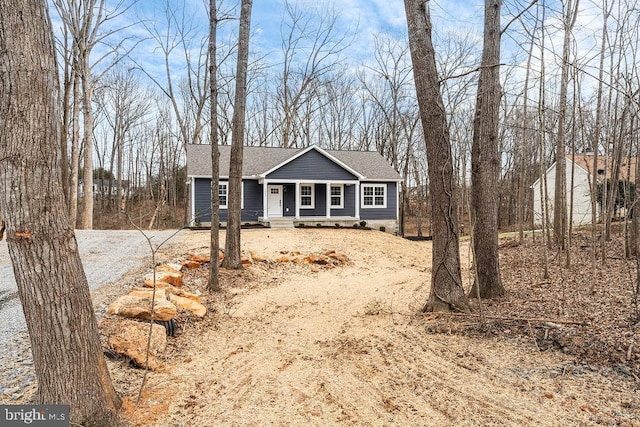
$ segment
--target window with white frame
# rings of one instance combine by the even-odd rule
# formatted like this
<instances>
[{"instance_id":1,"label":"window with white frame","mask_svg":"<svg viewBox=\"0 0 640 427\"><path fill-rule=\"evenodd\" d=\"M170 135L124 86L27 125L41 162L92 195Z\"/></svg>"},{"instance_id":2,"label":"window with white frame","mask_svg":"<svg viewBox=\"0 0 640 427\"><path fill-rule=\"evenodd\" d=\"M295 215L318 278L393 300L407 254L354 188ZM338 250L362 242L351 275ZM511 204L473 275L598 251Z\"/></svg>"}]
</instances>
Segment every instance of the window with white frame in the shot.
<instances>
[{"instance_id":1,"label":"window with white frame","mask_svg":"<svg viewBox=\"0 0 640 427\"><path fill-rule=\"evenodd\" d=\"M362 208L386 208L386 191L387 187L386 184L362 184Z\"/></svg>"},{"instance_id":2,"label":"window with white frame","mask_svg":"<svg viewBox=\"0 0 640 427\"><path fill-rule=\"evenodd\" d=\"M300 184L300 192L299 203L301 209L312 209L315 207L314 186L313 184Z\"/></svg>"},{"instance_id":3,"label":"window with white frame","mask_svg":"<svg viewBox=\"0 0 640 427\"><path fill-rule=\"evenodd\" d=\"M219 196L219 200L220 208L223 209L227 209L228 199L228 182L219 182L219 188L218 192Z\"/></svg>"},{"instance_id":4,"label":"window with white frame","mask_svg":"<svg viewBox=\"0 0 640 427\"><path fill-rule=\"evenodd\" d=\"M341 183L340 185L335 184L330 186L330 206L333 208L344 208L344 187Z\"/></svg>"}]
</instances>

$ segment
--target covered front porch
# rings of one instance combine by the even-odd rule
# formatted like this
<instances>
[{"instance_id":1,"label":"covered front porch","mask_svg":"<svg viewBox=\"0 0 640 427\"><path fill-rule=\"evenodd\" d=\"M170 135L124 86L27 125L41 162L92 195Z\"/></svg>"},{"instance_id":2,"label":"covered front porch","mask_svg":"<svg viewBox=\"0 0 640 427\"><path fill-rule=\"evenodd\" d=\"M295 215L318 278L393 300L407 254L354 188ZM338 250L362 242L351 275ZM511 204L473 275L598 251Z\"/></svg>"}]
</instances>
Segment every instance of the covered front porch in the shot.
<instances>
[{"instance_id":1,"label":"covered front porch","mask_svg":"<svg viewBox=\"0 0 640 427\"><path fill-rule=\"evenodd\" d=\"M359 200L360 184L357 180L349 181L305 181L273 180L265 179L261 181L264 212L259 221L265 223L276 219L288 220L298 224L333 224L345 222L351 225L360 219L360 205Z\"/></svg>"}]
</instances>

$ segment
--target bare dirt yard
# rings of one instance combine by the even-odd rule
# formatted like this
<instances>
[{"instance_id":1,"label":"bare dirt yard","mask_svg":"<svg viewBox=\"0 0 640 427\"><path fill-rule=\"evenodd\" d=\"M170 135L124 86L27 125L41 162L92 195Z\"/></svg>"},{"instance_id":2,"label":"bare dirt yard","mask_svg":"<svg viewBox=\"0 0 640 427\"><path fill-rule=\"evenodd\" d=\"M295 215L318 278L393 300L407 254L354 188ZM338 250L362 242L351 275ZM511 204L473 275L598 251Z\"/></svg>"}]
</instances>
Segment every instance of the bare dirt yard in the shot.
<instances>
[{"instance_id":1,"label":"bare dirt yard","mask_svg":"<svg viewBox=\"0 0 640 427\"><path fill-rule=\"evenodd\" d=\"M423 316L418 313L429 292L431 243L410 241L377 231L304 229L286 231L247 230L242 233L243 254L267 260L253 263L241 271L222 271L222 291L213 294L206 291L207 267L186 271L185 288L200 291L210 312L202 320L180 315L177 337L170 339L161 370L149 373L140 404L135 403L143 372L120 358L108 362L118 390L125 396L124 414L132 425L233 426L294 425L384 426L507 425L522 426L640 425L639 358L632 341L639 331L632 304L633 274L626 260L615 260L600 269L593 288L587 247L576 241L575 265L568 271L552 267L561 261L550 255L551 277L543 280L539 245L529 239L521 246L510 240L502 240L501 260L507 297L483 305L484 323L476 317ZM158 255L161 262L181 261L191 254L208 254L209 233L190 231ZM337 266L290 262L297 257L329 251L346 254L348 263ZM468 249L464 241L462 248L465 287L469 288ZM539 319L528 322L512 318Z\"/></svg>"}]
</instances>

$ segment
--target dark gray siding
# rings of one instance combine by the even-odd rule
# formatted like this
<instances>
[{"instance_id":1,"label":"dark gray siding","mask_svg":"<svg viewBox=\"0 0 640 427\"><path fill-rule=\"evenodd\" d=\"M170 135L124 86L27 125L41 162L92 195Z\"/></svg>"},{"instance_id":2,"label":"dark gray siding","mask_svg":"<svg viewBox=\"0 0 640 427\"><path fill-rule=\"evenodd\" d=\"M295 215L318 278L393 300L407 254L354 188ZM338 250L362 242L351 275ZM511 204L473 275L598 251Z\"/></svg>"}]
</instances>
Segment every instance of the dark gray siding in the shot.
<instances>
[{"instance_id":1,"label":"dark gray siding","mask_svg":"<svg viewBox=\"0 0 640 427\"><path fill-rule=\"evenodd\" d=\"M283 215L286 217L295 217L295 205L296 201L295 186L294 184L283 184L284 191L283 198Z\"/></svg>"},{"instance_id":2,"label":"dark gray siding","mask_svg":"<svg viewBox=\"0 0 640 427\"><path fill-rule=\"evenodd\" d=\"M366 182L366 184L386 184L387 188L386 190L387 204L387 208L365 208L360 205L360 217L364 220L391 220L396 219L397 205L397 200L396 196L397 192L397 182ZM357 202L361 204L361 197Z\"/></svg>"},{"instance_id":3,"label":"dark gray siding","mask_svg":"<svg viewBox=\"0 0 640 427\"><path fill-rule=\"evenodd\" d=\"M314 209L300 209L300 217L311 216L326 216L326 184L314 184L314 193L315 205ZM298 202L297 197L295 202Z\"/></svg>"},{"instance_id":4,"label":"dark gray siding","mask_svg":"<svg viewBox=\"0 0 640 427\"><path fill-rule=\"evenodd\" d=\"M243 180L243 188L244 208L241 214L241 221L257 221L259 216L263 216L262 201L262 186L255 180ZM195 189L194 187L195 206L194 217L199 217L201 222L211 222L210 194L211 190L211 179L207 178L195 178ZM227 209L220 209L220 218L221 222L226 222L227 218Z\"/></svg>"},{"instance_id":5,"label":"dark gray siding","mask_svg":"<svg viewBox=\"0 0 640 427\"><path fill-rule=\"evenodd\" d=\"M257 221L259 217L263 216L263 205L262 207L263 199L263 188L262 184L259 184L257 180L243 180L243 193L244 203L242 213L241 215L242 221Z\"/></svg>"},{"instance_id":6,"label":"dark gray siding","mask_svg":"<svg viewBox=\"0 0 640 427\"><path fill-rule=\"evenodd\" d=\"M267 176L268 179L317 180L353 180L358 178L320 153L315 150L311 150L306 153L276 170Z\"/></svg>"},{"instance_id":7,"label":"dark gray siding","mask_svg":"<svg viewBox=\"0 0 640 427\"><path fill-rule=\"evenodd\" d=\"M195 178L195 182L194 189L192 189L195 200L195 209L193 213L194 218L198 218L202 222L211 222L211 179Z\"/></svg>"}]
</instances>

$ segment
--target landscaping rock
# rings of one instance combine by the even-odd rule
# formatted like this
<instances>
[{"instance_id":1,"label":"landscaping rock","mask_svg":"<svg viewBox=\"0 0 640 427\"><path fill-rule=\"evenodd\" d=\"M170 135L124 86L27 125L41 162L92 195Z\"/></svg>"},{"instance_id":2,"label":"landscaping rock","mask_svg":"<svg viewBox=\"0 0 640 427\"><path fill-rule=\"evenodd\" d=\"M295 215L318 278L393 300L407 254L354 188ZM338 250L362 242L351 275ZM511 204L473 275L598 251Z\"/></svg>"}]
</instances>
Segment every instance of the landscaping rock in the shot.
<instances>
[{"instance_id":1,"label":"landscaping rock","mask_svg":"<svg viewBox=\"0 0 640 427\"><path fill-rule=\"evenodd\" d=\"M161 325L138 322L124 319L118 322L118 326L109 328L113 331L109 337L107 343L110 348L116 353L131 358L134 363L139 367L146 368L146 351L149 331L149 327L152 327L149 355L149 361L148 365L149 369L156 370L163 365L158 358L164 351L166 347L166 329Z\"/></svg>"},{"instance_id":2,"label":"landscaping rock","mask_svg":"<svg viewBox=\"0 0 640 427\"><path fill-rule=\"evenodd\" d=\"M305 259L308 263L312 264L325 265L329 264L329 259L330 258L325 255L317 254L309 254Z\"/></svg>"},{"instance_id":3,"label":"landscaping rock","mask_svg":"<svg viewBox=\"0 0 640 427\"><path fill-rule=\"evenodd\" d=\"M346 264L348 261L348 257L344 254L335 252L331 252L333 253L328 254L328 257L334 260L338 261L338 263L342 264Z\"/></svg>"},{"instance_id":4,"label":"landscaping rock","mask_svg":"<svg viewBox=\"0 0 640 427\"><path fill-rule=\"evenodd\" d=\"M250 256L254 263L259 263L267 261L267 258L263 256L259 255L252 251L250 251Z\"/></svg>"},{"instance_id":5,"label":"landscaping rock","mask_svg":"<svg viewBox=\"0 0 640 427\"><path fill-rule=\"evenodd\" d=\"M201 263L197 261L189 260L187 260L181 263L183 268L194 269L199 268L201 267Z\"/></svg>"},{"instance_id":6,"label":"landscaping rock","mask_svg":"<svg viewBox=\"0 0 640 427\"><path fill-rule=\"evenodd\" d=\"M153 296L153 288L145 287L134 287L129 291L127 295L137 297L151 299ZM156 287L155 296L155 300L156 302L161 299L167 299L167 292L165 288Z\"/></svg>"},{"instance_id":7,"label":"landscaping rock","mask_svg":"<svg viewBox=\"0 0 640 427\"><path fill-rule=\"evenodd\" d=\"M186 297L175 295L170 295L168 300L180 309L189 311L199 317L203 317L206 313L207 310L205 306L198 302L192 299Z\"/></svg>"},{"instance_id":8,"label":"landscaping rock","mask_svg":"<svg viewBox=\"0 0 640 427\"><path fill-rule=\"evenodd\" d=\"M189 254L188 259L188 260L200 263L210 263L210 256L203 256L199 255Z\"/></svg>"},{"instance_id":9,"label":"landscaping rock","mask_svg":"<svg viewBox=\"0 0 640 427\"><path fill-rule=\"evenodd\" d=\"M168 283L175 286L182 286L183 282L183 277L182 273L171 268L167 267L162 268L162 265L156 269L155 278L156 282L160 281ZM145 276L145 280L153 281L153 273L149 273Z\"/></svg>"},{"instance_id":10,"label":"landscaping rock","mask_svg":"<svg viewBox=\"0 0 640 427\"><path fill-rule=\"evenodd\" d=\"M174 263L169 263L158 266L156 270L159 271L180 272L182 268L182 264Z\"/></svg>"},{"instance_id":11,"label":"landscaping rock","mask_svg":"<svg viewBox=\"0 0 640 427\"><path fill-rule=\"evenodd\" d=\"M151 319L151 298L124 295L119 297L107 307L107 314L117 315L129 318L147 320ZM177 310L175 305L165 299L156 299L153 312L155 320L166 321L173 319L177 316Z\"/></svg>"},{"instance_id":12,"label":"landscaping rock","mask_svg":"<svg viewBox=\"0 0 640 427\"><path fill-rule=\"evenodd\" d=\"M156 280L155 285L156 288L159 289L169 288L173 288L175 287L171 284L166 282ZM143 286L148 288L152 288L154 287L154 283L152 279L146 279Z\"/></svg>"}]
</instances>

